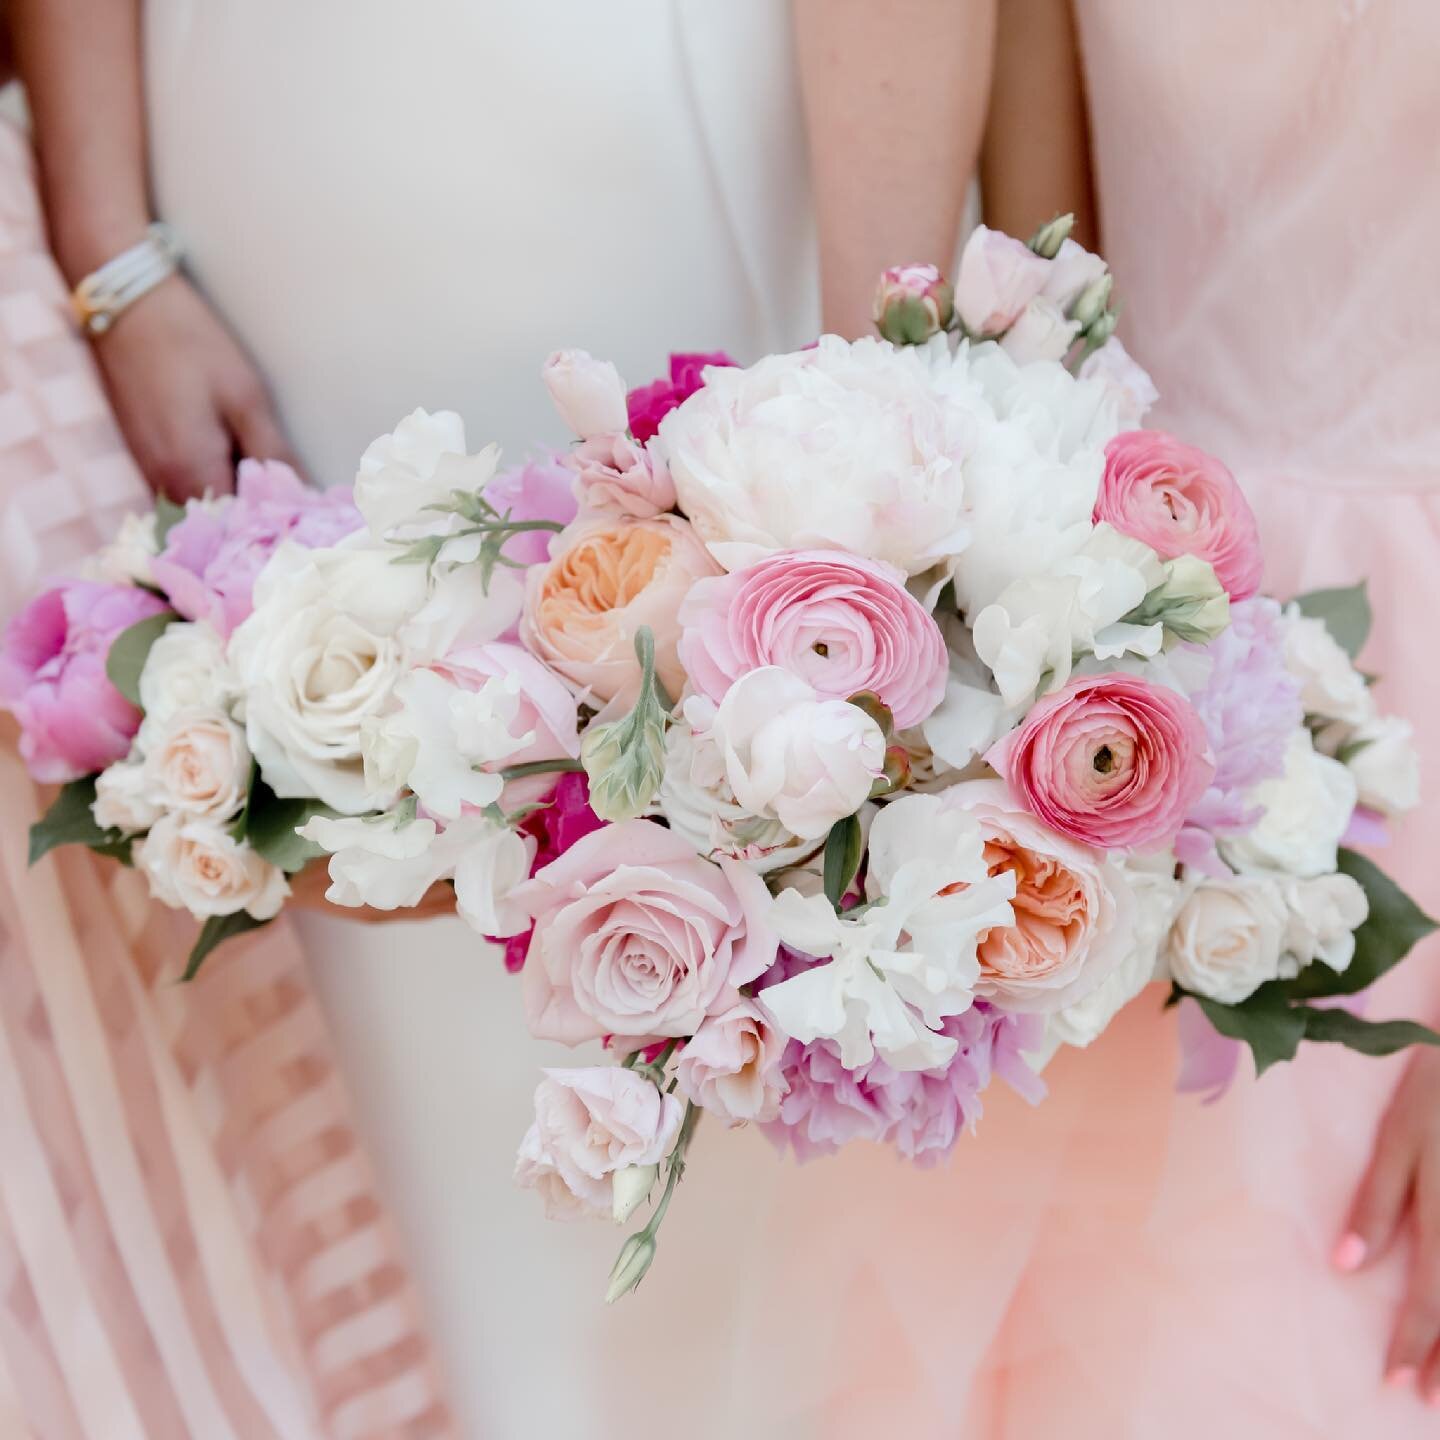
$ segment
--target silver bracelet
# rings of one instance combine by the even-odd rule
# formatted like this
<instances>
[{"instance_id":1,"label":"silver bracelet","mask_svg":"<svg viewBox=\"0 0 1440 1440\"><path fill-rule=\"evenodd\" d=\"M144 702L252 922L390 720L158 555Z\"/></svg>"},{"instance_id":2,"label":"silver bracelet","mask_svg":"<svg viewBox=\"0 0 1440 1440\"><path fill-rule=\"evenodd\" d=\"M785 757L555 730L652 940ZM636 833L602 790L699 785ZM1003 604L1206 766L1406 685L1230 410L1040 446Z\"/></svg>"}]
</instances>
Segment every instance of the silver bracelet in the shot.
<instances>
[{"instance_id":1,"label":"silver bracelet","mask_svg":"<svg viewBox=\"0 0 1440 1440\"><path fill-rule=\"evenodd\" d=\"M143 239L83 278L72 291L71 304L80 328L88 335L95 336L106 332L122 312L176 271L182 252L178 239L168 225L158 222L150 225Z\"/></svg>"}]
</instances>

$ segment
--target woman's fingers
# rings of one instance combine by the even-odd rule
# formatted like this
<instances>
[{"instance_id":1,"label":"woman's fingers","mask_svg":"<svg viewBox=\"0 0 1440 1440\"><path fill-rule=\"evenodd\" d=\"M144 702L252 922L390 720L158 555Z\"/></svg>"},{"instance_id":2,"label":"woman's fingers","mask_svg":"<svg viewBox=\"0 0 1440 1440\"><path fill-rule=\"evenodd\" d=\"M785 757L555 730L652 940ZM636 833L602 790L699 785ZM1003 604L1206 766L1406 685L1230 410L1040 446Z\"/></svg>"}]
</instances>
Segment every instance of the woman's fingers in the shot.
<instances>
[{"instance_id":1,"label":"woman's fingers","mask_svg":"<svg viewBox=\"0 0 1440 1440\"><path fill-rule=\"evenodd\" d=\"M225 401L223 413L235 440L235 447L239 457L263 460L280 460L298 469L298 464L275 415L270 399L258 377L251 371L234 384Z\"/></svg>"},{"instance_id":2,"label":"woman's fingers","mask_svg":"<svg viewBox=\"0 0 1440 1440\"><path fill-rule=\"evenodd\" d=\"M1397 1234L1410 1195L1420 1140L1411 1122L1403 1085L1381 1124L1367 1170L1356 1193L1346 1228L1333 1252L1333 1264L1342 1271L1352 1271L1379 1258L1387 1250Z\"/></svg>"}]
</instances>

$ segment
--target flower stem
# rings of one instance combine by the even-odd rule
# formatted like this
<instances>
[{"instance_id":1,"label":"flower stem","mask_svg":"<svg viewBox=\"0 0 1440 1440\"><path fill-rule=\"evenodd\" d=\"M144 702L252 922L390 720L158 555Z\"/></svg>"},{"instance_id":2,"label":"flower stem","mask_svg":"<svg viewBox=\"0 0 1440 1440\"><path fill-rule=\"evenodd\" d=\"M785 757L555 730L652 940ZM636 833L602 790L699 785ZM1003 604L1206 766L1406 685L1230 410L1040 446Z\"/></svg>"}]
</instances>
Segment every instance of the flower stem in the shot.
<instances>
[{"instance_id":1,"label":"flower stem","mask_svg":"<svg viewBox=\"0 0 1440 1440\"><path fill-rule=\"evenodd\" d=\"M502 779L507 781L543 773L583 773L583 766L579 761L566 758L558 758L533 761L503 768L499 772Z\"/></svg>"},{"instance_id":2,"label":"flower stem","mask_svg":"<svg viewBox=\"0 0 1440 1440\"><path fill-rule=\"evenodd\" d=\"M687 1106L675 1145L669 1158L669 1170L664 1192L643 1233L653 1239L658 1230L668 1208L675 1188L684 1172L686 1153L701 1113L695 1103L687 1101Z\"/></svg>"}]
</instances>

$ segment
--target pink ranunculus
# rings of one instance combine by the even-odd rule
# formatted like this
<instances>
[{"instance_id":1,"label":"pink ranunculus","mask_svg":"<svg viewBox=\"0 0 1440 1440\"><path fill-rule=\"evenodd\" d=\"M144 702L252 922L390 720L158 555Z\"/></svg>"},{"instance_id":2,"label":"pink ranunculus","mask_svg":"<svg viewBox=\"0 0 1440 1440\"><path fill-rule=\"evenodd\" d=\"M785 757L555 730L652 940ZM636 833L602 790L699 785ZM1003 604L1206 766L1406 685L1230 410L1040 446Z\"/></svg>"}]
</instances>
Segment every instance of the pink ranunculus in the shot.
<instances>
[{"instance_id":1,"label":"pink ranunculus","mask_svg":"<svg viewBox=\"0 0 1440 1440\"><path fill-rule=\"evenodd\" d=\"M787 1087L781 1075L781 1062L789 1040L753 1002L744 999L725 1013L708 1016L678 1055L674 1072L680 1093L732 1126L775 1119Z\"/></svg>"},{"instance_id":2,"label":"pink ranunculus","mask_svg":"<svg viewBox=\"0 0 1440 1440\"><path fill-rule=\"evenodd\" d=\"M982 225L973 230L962 253L955 289L955 308L967 332L974 337L997 337L1012 326L1033 298L1040 294L1050 276L1052 263L1032 251L1024 242Z\"/></svg>"},{"instance_id":3,"label":"pink ranunculus","mask_svg":"<svg viewBox=\"0 0 1440 1440\"><path fill-rule=\"evenodd\" d=\"M236 496L218 501L190 501L185 516L169 530L163 550L151 563L151 576L181 615L190 620L208 620L225 639L252 611L255 579L278 546L287 539L311 549L328 547L364 524L347 488L320 490L305 485L290 467L278 461L244 460L237 469Z\"/></svg>"},{"instance_id":4,"label":"pink ranunculus","mask_svg":"<svg viewBox=\"0 0 1440 1440\"><path fill-rule=\"evenodd\" d=\"M1204 725L1191 703L1178 693L1122 671L1077 679L1035 703L1021 724L992 748L986 757L1028 809L1059 833L1104 850L1154 850L1172 842L1190 810L1209 786L1215 770Z\"/></svg>"},{"instance_id":5,"label":"pink ranunculus","mask_svg":"<svg viewBox=\"0 0 1440 1440\"><path fill-rule=\"evenodd\" d=\"M895 344L921 344L935 334L948 328L954 315L953 289L935 265L912 263L888 268L882 272L873 307L873 318L881 336Z\"/></svg>"},{"instance_id":6,"label":"pink ranunculus","mask_svg":"<svg viewBox=\"0 0 1440 1440\"><path fill-rule=\"evenodd\" d=\"M21 728L20 752L35 779L45 782L66 782L101 769L127 756L142 716L108 679L105 664L114 639L129 626L166 610L165 602L148 591L134 586L70 580L36 598L10 621L0 648L0 706L14 714Z\"/></svg>"},{"instance_id":7,"label":"pink ranunculus","mask_svg":"<svg viewBox=\"0 0 1440 1440\"><path fill-rule=\"evenodd\" d=\"M663 1094L649 1079L615 1065L574 1069L547 1069L535 1095L535 1120L520 1148L515 1175L517 1183L540 1191L552 1218L569 1218L578 1213L608 1214L611 1210L613 1174L630 1166L659 1165L674 1144L683 1116L682 1104L672 1095Z\"/></svg>"},{"instance_id":8,"label":"pink ranunculus","mask_svg":"<svg viewBox=\"0 0 1440 1440\"><path fill-rule=\"evenodd\" d=\"M1188 553L1208 561L1232 600L1246 599L1260 588L1263 561L1255 516L1232 474L1220 461L1164 432L1137 430L1119 433L1106 447L1106 463L1093 518L1151 546L1164 560Z\"/></svg>"},{"instance_id":9,"label":"pink ranunculus","mask_svg":"<svg viewBox=\"0 0 1440 1440\"><path fill-rule=\"evenodd\" d=\"M772 554L732 573L697 582L680 607L679 658L695 689L717 703L742 674L766 666L780 666L808 682L822 698L844 700L861 691L872 690L893 712L896 729L906 729L922 722L944 698L949 662L943 637L931 614L905 589L905 576L887 564L831 549Z\"/></svg>"},{"instance_id":10,"label":"pink ranunculus","mask_svg":"<svg viewBox=\"0 0 1440 1440\"><path fill-rule=\"evenodd\" d=\"M628 1040L692 1036L707 1015L725 1013L739 1002L739 987L759 977L774 960L777 940L765 920L770 898L762 880L738 861L701 859L684 839L652 821L639 819L609 825L588 835L513 893L534 918L535 928L523 974L525 1010L532 1034L574 1045L612 1033Z\"/></svg>"},{"instance_id":11,"label":"pink ranunculus","mask_svg":"<svg viewBox=\"0 0 1440 1440\"><path fill-rule=\"evenodd\" d=\"M562 461L575 474L574 493L578 502L588 510L604 510L640 518L651 518L674 508L677 498L664 458L652 448L622 433L592 437L578 444Z\"/></svg>"},{"instance_id":12,"label":"pink ranunculus","mask_svg":"<svg viewBox=\"0 0 1440 1440\"><path fill-rule=\"evenodd\" d=\"M738 363L723 351L706 353L671 353L668 378L660 378L648 385L631 390L627 397L627 409L631 433L639 443L646 443L655 436L661 419L701 387L704 382L704 369L708 366L733 367Z\"/></svg>"},{"instance_id":13,"label":"pink ranunculus","mask_svg":"<svg viewBox=\"0 0 1440 1440\"><path fill-rule=\"evenodd\" d=\"M540 457L500 472L485 486L484 497L500 513L516 521L547 520L566 526L576 517L577 505L573 491L574 475L557 453ZM505 542L504 553L507 558L526 566L542 562L548 558L552 533L544 530L520 531Z\"/></svg>"}]
</instances>

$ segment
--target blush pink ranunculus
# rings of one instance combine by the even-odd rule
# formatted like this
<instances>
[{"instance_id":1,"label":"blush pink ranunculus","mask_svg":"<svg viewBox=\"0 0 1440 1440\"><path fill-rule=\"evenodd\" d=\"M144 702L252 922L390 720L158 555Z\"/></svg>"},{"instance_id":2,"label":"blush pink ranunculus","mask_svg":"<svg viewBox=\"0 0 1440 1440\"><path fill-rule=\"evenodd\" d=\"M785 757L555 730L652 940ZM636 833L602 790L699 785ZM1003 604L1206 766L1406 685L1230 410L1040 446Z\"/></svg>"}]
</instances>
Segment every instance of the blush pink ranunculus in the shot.
<instances>
[{"instance_id":1,"label":"blush pink ranunculus","mask_svg":"<svg viewBox=\"0 0 1440 1440\"><path fill-rule=\"evenodd\" d=\"M623 433L598 436L582 441L565 456L563 463L574 473L574 497L586 510L602 510L642 518L652 518L675 507L676 495L665 460L657 451Z\"/></svg>"},{"instance_id":2,"label":"blush pink ranunculus","mask_svg":"<svg viewBox=\"0 0 1440 1440\"><path fill-rule=\"evenodd\" d=\"M102 769L127 755L142 713L119 692L107 677L106 663L112 643L127 627L166 610L165 602L147 590L132 586L71 580L37 597L10 621L0 648L0 706L15 715L21 729L20 752L34 778L43 782L66 782Z\"/></svg>"},{"instance_id":3,"label":"blush pink ranunculus","mask_svg":"<svg viewBox=\"0 0 1440 1440\"><path fill-rule=\"evenodd\" d=\"M1021 724L992 748L986 757L1026 807L1061 834L1103 850L1154 850L1173 842L1187 814L1209 786L1215 770L1204 725L1191 703L1178 693L1121 671L1077 679L1035 703Z\"/></svg>"},{"instance_id":4,"label":"blush pink ranunculus","mask_svg":"<svg viewBox=\"0 0 1440 1440\"><path fill-rule=\"evenodd\" d=\"M169 530L162 550L151 563L151 577L185 619L209 621L224 639L252 612L254 582L277 547L286 539L311 549L329 547L364 523L347 487L321 490L305 485L290 467L278 461L245 460L238 466L235 496L215 502L191 501L184 517Z\"/></svg>"},{"instance_id":5,"label":"blush pink ranunculus","mask_svg":"<svg viewBox=\"0 0 1440 1440\"><path fill-rule=\"evenodd\" d=\"M738 571L697 582L680 607L679 659L696 690L718 704L733 683L750 670L777 665L807 681L823 699L842 699L871 690L892 710L897 729L918 725L944 697L949 660L943 637L931 614L906 590L902 573L887 564L832 549L771 554Z\"/></svg>"},{"instance_id":6,"label":"blush pink ranunculus","mask_svg":"<svg viewBox=\"0 0 1440 1440\"><path fill-rule=\"evenodd\" d=\"M573 1045L612 1034L631 1040L692 1036L707 1015L724 1013L740 1002L739 987L759 977L775 959L777 939L765 920L770 898L762 880L738 861L701 859L684 839L652 821L639 819L604 826L583 838L513 893L534 918L535 927L523 973L525 1011L533 1035Z\"/></svg>"},{"instance_id":7,"label":"blush pink ranunculus","mask_svg":"<svg viewBox=\"0 0 1440 1440\"><path fill-rule=\"evenodd\" d=\"M704 371L707 366L734 367L737 363L724 351L704 353L671 353L669 360L669 375L644 386L631 390L626 397L628 416L631 433L638 442L645 443L654 437L664 416L698 390L704 384Z\"/></svg>"},{"instance_id":8,"label":"blush pink ranunculus","mask_svg":"<svg viewBox=\"0 0 1440 1440\"><path fill-rule=\"evenodd\" d=\"M1133 430L1116 435L1106 447L1105 467L1093 518L1147 544L1166 560L1187 553L1208 561L1232 600L1243 600L1258 591L1263 565L1258 529L1252 509L1230 471L1218 459L1161 431Z\"/></svg>"}]
</instances>

